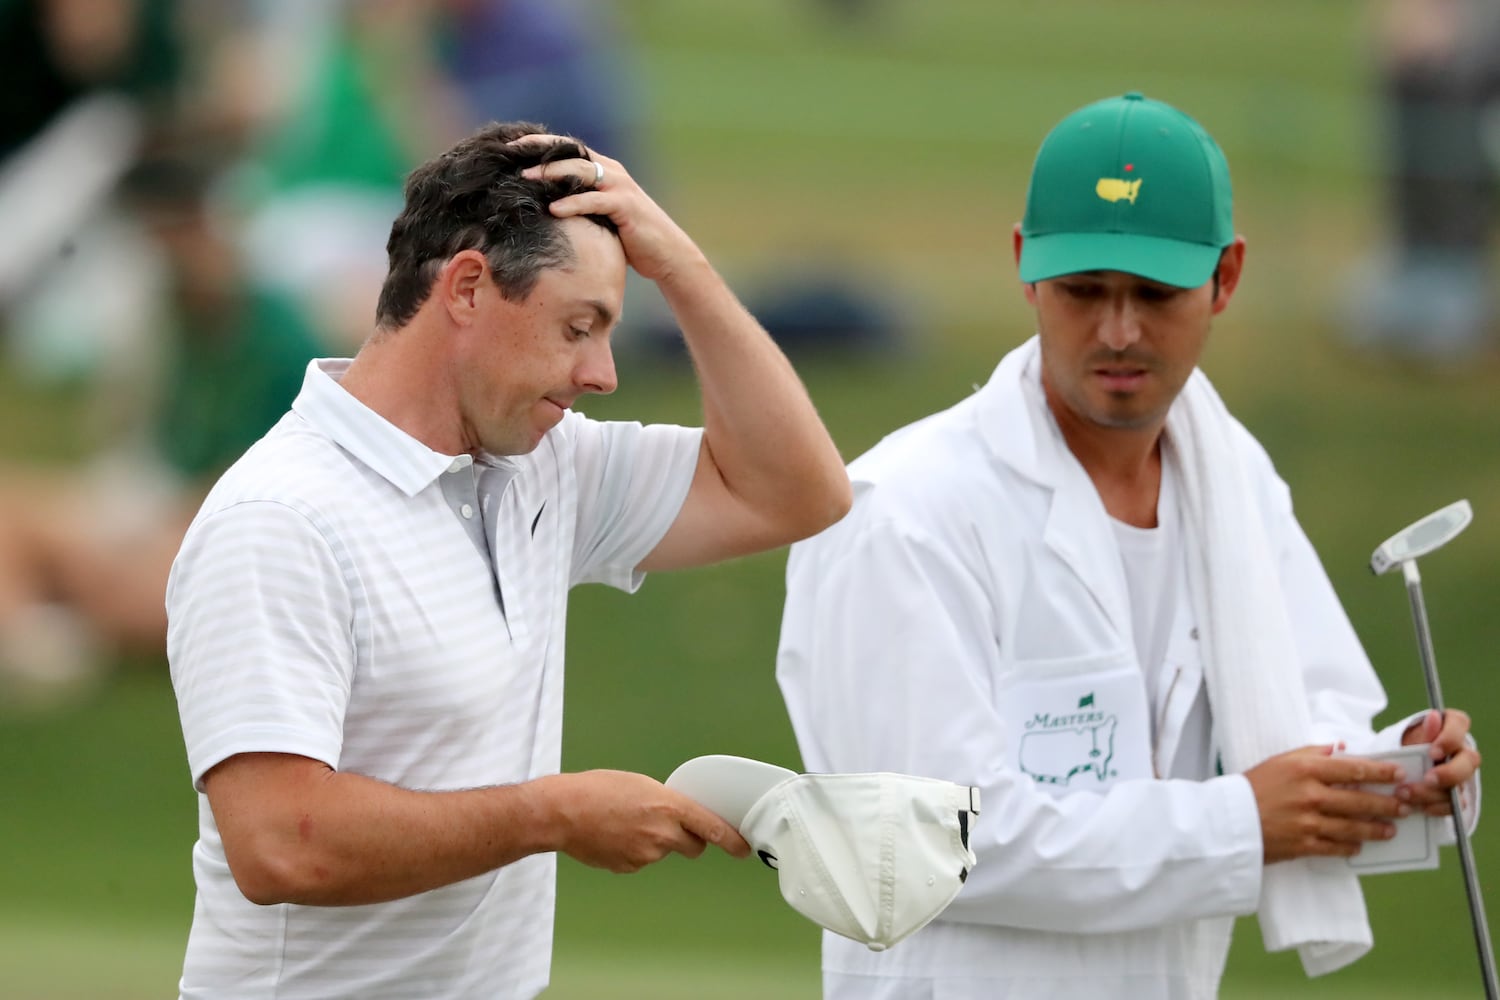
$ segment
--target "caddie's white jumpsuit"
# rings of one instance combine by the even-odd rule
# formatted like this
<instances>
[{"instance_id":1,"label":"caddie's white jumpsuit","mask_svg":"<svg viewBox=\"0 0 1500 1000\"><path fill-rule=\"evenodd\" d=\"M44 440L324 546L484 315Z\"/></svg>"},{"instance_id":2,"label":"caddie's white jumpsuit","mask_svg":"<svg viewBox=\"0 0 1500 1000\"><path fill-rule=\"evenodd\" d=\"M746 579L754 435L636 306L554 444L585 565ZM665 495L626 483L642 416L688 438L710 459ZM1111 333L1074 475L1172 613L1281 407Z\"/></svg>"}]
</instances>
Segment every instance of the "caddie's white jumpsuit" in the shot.
<instances>
[{"instance_id":1,"label":"caddie's white jumpsuit","mask_svg":"<svg viewBox=\"0 0 1500 1000\"><path fill-rule=\"evenodd\" d=\"M834 999L1199 998L1216 996L1234 916L1255 911L1261 887L1262 849L1257 809L1248 783L1241 775L1218 775L1193 613L1183 585L1163 663L1139 664L1118 541L1095 488L1061 438L1041 394L1036 339L1004 357L988 384L963 402L896 432L850 466L856 505L838 525L792 548L777 673L808 771L895 771L979 785L985 808L972 833L979 861L959 897L937 921L885 953L825 932L823 951L825 995ZM1369 727L1385 696L1312 547L1292 515L1289 491L1258 444L1235 424L1276 561L1308 692L1317 741L1346 740L1352 749L1396 746L1406 719L1376 736ZM1156 704L1148 704L1147 671L1155 671Z\"/></svg>"}]
</instances>

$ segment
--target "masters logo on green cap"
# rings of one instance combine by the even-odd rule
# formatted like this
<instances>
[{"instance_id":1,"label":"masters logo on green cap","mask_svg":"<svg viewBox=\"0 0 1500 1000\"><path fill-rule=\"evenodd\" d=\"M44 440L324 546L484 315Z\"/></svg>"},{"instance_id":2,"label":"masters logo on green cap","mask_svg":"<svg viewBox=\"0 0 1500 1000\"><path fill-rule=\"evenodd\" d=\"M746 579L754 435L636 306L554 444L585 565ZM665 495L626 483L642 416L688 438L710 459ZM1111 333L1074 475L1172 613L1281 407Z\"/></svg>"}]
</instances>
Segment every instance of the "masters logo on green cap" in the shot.
<instances>
[{"instance_id":1,"label":"masters logo on green cap","mask_svg":"<svg viewBox=\"0 0 1500 1000\"><path fill-rule=\"evenodd\" d=\"M1225 157L1211 136L1191 117L1164 103L1130 93L1086 106L1065 118L1044 139L1033 168L1022 227L1021 280L1031 282L1083 271L1110 270L1132 273L1173 286L1196 287L1211 279L1222 249L1233 241L1231 182Z\"/></svg>"}]
</instances>

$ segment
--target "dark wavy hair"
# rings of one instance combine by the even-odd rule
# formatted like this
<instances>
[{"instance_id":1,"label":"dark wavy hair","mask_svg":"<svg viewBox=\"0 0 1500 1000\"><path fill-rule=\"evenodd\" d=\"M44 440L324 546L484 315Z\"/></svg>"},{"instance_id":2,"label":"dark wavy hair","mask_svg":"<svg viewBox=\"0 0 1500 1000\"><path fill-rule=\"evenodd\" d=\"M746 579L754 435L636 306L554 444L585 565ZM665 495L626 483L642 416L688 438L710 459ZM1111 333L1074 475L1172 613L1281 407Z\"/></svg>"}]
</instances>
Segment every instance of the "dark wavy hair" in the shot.
<instances>
[{"instance_id":1,"label":"dark wavy hair","mask_svg":"<svg viewBox=\"0 0 1500 1000\"><path fill-rule=\"evenodd\" d=\"M521 178L522 170L541 163L588 156L581 142L574 140L552 144L511 145L512 141L527 134L547 132L545 126L526 122L493 123L485 126L444 153L414 169L406 178L404 208L393 224L387 244L388 270L377 304L376 326L384 332L407 324L427 298L442 266L458 252L472 248L484 254L501 295L513 301L527 297L544 269L567 265L572 259L571 246L548 207L551 202L591 188L591 184L570 176L548 182ZM606 216L585 216L614 233L617 229Z\"/></svg>"}]
</instances>

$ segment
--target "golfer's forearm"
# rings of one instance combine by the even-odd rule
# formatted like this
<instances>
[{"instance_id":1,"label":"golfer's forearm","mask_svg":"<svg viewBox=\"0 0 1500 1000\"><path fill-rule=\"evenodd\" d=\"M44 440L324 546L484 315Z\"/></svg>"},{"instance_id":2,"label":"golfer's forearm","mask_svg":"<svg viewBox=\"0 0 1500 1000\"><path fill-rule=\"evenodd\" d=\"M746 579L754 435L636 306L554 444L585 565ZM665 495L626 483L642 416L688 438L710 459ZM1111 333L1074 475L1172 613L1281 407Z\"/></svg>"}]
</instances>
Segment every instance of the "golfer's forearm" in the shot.
<instances>
[{"instance_id":1,"label":"golfer's forearm","mask_svg":"<svg viewBox=\"0 0 1500 1000\"><path fill-rule=\"evenodd\" d=\"M705 442L727 490L767 523L778 545L817 532L844 514L850 505L850 489L843 461L789 360L705 260L681 270L660 285L681 327L698 374L704 411Z\"/></svg>"},{"instance_id":2,"label":"golfer's forearm","mask_svg":"<svg viewBox=\"0 0 1500 1000\"><path fill-rule=\"evenodd\" d=\"M239 889L253 902L334 906L367 904L401 898L473 877L533 854L555 849L560 838L558 813L540 782L448 792L411 791L354 774L330 773L315 796L297 796L283 808L274 808L257 823L237 828L235 838L224 837L226 856Z\"/></svg>"}]
</instances>

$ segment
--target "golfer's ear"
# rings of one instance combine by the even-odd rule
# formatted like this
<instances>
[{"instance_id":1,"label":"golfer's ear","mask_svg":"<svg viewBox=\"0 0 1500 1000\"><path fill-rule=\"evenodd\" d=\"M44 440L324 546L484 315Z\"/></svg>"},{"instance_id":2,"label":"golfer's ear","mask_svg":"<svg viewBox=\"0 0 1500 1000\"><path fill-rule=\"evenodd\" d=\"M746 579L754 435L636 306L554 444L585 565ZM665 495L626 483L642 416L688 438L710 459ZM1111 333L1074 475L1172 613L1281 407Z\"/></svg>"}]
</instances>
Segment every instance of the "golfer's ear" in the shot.
<instances>
[{"instance_id":1,"label":"golfer's ear","mask_svg":"<svg viewBox=\"0 0 1500 1000\"><path fill-rule=\"evenodd\" d=\"M441 303L454 323L461 325L469 325L489 275L488 263L483 254L476 250L469 249L461 251L448 260L439 272L430 294Z\"/></svg>"}]
</instances>

